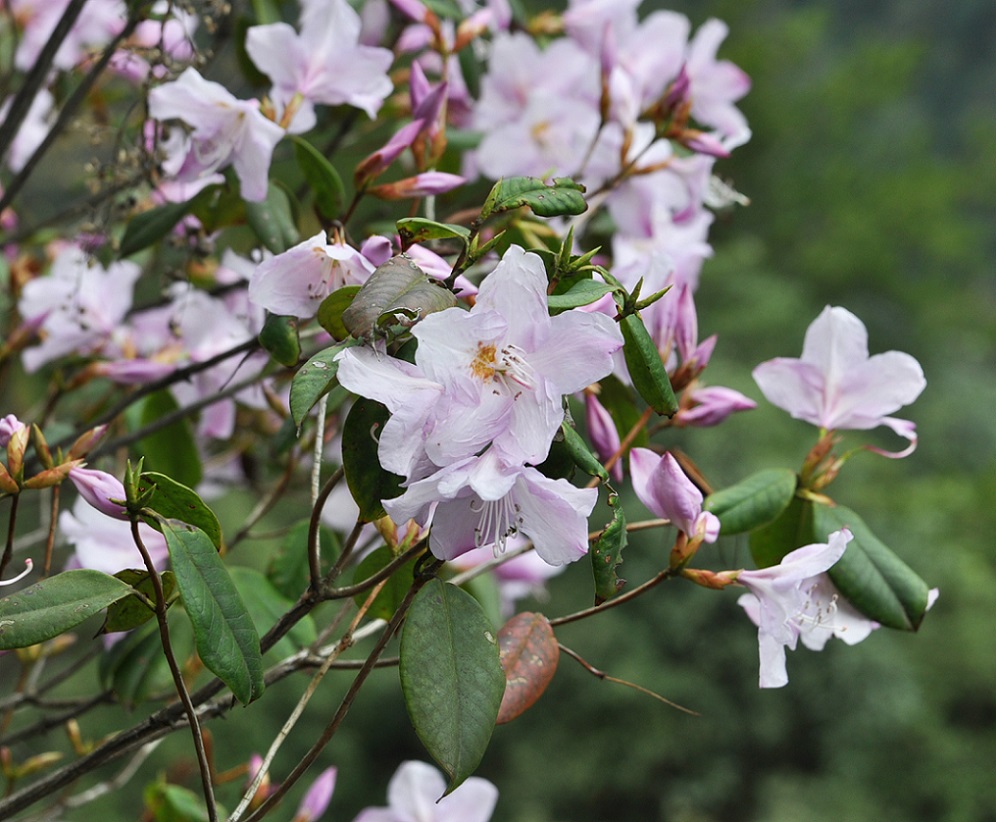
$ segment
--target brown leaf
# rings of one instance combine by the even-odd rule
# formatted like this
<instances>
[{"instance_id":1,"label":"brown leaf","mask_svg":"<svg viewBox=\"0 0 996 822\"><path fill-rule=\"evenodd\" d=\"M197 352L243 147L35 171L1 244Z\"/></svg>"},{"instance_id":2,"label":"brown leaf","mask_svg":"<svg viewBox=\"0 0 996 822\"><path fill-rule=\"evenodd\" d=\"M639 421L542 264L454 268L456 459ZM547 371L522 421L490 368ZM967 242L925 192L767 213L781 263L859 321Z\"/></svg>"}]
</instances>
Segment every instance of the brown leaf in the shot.
<instances>
[{"instance_id":1,"label":"brown leaf","mask_svg":"<svg viewBox=\"0 0 996 822\"><path fill-rule=\"evenodd\" d=\"M559 647L552 628L543 614L525 612L516 615L506 622L498 634L501 663L506 675L506 686L496 724L507 723L528 710L540 697L554 676L559 659Z\"/></svg>"}]
</instances>

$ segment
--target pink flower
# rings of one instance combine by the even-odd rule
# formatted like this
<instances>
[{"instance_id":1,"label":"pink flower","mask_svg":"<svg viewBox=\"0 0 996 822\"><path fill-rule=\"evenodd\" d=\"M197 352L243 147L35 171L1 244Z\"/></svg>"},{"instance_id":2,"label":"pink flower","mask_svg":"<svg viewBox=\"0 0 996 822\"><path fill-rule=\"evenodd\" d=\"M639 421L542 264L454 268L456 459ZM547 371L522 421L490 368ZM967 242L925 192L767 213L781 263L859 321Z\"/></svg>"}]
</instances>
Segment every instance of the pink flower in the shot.
<instances>
[{"instance_id":1,"label":"pink flower","mask_svg":"<svg viewBox=\"0 0 996 822\"><path fill-rule=\"evenodd\" d=\"M157 120L179 119L191 128L190 138L183 153L171 158L173 167L179 164L174 176L181 181L192 181L232 164L241 184L241 193L246 200L261 201L266 198L269 168L273 150L284 136L284 129L260 113L258 101L239 100L220 84L206 80L193 68L187 68L177 80L162 84L149 92L149 114Z\"/></svg>"},{"instance_id":2,"label":"pink flower","mask_svg":"<svg viewBox=\"0 0 996 822\"><path fill-rule=\"evenodd\" d=\"M335 788L337 772L336 767L330 767L321 772L306 793L297 810L292 822L313 822L321 817L325 812L331 800Z\"/></svg>"},{"instance_id":3,"label":"pink flower","mask_svg":"<svg viewBox=\"0 0 996 822\"><path fill-rule=\"evenodd\" d=\"M299 34L290 26L283 22L251 27L246 34L246 50L257 67L273 80L272 99L283 112L296 96L303 101L294 115L289 131L299 133L310 130L316 123L313 104L337 105L348 104L363 110L373 118L393 87L387 73L393 61L391 50L359 44L361 21L359 15L343 0L311 0L303 4Z\"/></svg>"},{"instance_id":4,"label":"pink flower","mask_svg":"<svg viewBox=\"0 0 996 822\"><path fill-rule=\"evenodd\" d=\"M686 67L689 83L689 96L692 104L691 115L699 122L716 129L723 138L723 146L728 150L747 142L751 135L745 117L733 104L749 91L751 84L750 79L740 68L728 61L716 61L716 51L728 32L727 24L715 19L708 19L698 30L689 44Z\"/></svg>"},{"instance_id":5,"label":"pink flower","mask_svg":"<svg viewBox=\"0 0 996 822\"><path fill-rule=\"evenodd\" d=\"M729 388L717 386L690 389L686 394L692 404L687 407L682 407L672 419L672 423L679 426L706 427L716 425L724 421L733 413L756 408L756 403L741 393Z\"/></svg>"},{"instance_id":6,"label":"pink flower","mask_svg":"<svg viewBox=\"0 0 996 822\"><path fill-rule=\"evenodd\" d=\"M844 308L827 306L807 330L801 359L779 358L760 364L753 371L754 379L768 400L794 417L828 430L846 429L865 430L884 425L911 442L905 451L886 455L899 457L908 455L916 446L915 424L886 415L917 399L926 384L921 367L913 356L892 350L869 358L866 328L858 318Z\"/></svg>"},{"instance_id":7,"label":"pink flower","mask_svg":"<svg viewBox=\"0 0 996 822\"><path fill-rule=\"evenodd\" d=\"M491 818L498 796L497 787L481 777L470 777L451 793L444 796L446 784L442 774L433 766L417 761L407 761L401 764L389 783L388 792L389 807L366 808L355 818L353 822L488 822Z\"/></svg>"},{"instance_id":8,"label":"pink flower","mask_svg":"<svg viewBox=\"0 0 996 822\"><path fill-rule=\"evenodd\" d=\"M471 457L441 469L427 478L410 483L403 496L383 501L384 507L394 521L400 523L413 519L424 528L430 526L430 549L439 559L450 560L472 549L490 546L497 552L502 551L509 537L519 533L532 539L537 554L548 564L558 566L578 559L588 553L587 518L597 501L597 490L577 488L564 479L550 480L533 467L503 464L492 447L480 457Z\"/></svg>"},{"instance_id":9,"label":"pink flower","mask_svg":"<svg viewBox=\"0 0 996 822\"><path fill-rule=\"evenodd\" d=\"M324 231L319 233L282 253L264 260L254 271L251 277L248 291L251 302L276 314L308 318L315 316L321 302L329 293L347 284L361 285L375 269L374 264L355 249L343 243L328 243Z\"/></svg>"},{"instance_id":10,"label":"pink flower","mask_svg":"<svg viewBox=\"0 0 996 822\"><path fill-rule=\"evenodd\" d=\"M59 517L59 531L75 549L67 564L67 568L86 568L113 574L125 569L145 569L144 562L133 540L130 523L109 517L89 505L82 499L77 499L71 511L63 511ZM144 523L140 523L138 527L140 536L158 570L164 570L168 561L168 549L163 535Z\"/></svg>"},{"instance_id":11,"label":"pink flower","mask_svg":"<svg viewBox=\"0 0 996 822\"><path fill-rule=\"evenodd\" d=\"M778 565L754 571L741 571L736 580L750 591L737 601L758 626L760 667L759 684L762 688L783 687L787 682L785 647L795 650L799 636L812 630L829 616L829 603L825 595L827 588L820 588L821 576L839 560L852 536L847 529L830 534L827 544L816 543L801 547L787 554ZM815 648L817 639L803 641Z\"/></svg>"},{"instance_id":12,"label":"pink flower","mask_svg":"<svg viewBox=\"0 0 996 822\"><path fill-rule=\"evenodd\" d=\"M0 419L0 448L6 448L12 436L16 433L26 428L25 424L19 421L17 417L13 414L9 414Z\"/></svg>"},{"instance_id":13,"label":"pink flower","mask_svg":"<svg viewBox=\"0 0 996 822\"><path fill-rule=\"evenodd\" d=\"M657 516L670 519L672 524L690 538L697 538L706 542L716 542L721 527L718 518L711 513L702 511L703 496L699 490L687 477L671 454L667 452L660 456L647 448L633 448L630 453L630 470L634 491L646 507Z\"/></svg>"}]
</instances>

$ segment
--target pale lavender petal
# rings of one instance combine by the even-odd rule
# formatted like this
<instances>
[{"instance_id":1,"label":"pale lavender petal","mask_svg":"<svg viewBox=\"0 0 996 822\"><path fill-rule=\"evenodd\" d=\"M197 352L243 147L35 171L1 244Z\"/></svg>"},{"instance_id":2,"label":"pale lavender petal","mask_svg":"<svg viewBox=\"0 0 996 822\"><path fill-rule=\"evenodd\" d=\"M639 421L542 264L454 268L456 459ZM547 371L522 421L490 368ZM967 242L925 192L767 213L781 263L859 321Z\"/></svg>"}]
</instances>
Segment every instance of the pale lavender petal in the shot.
<instances>
[{"instance_id":1,"label":"pale lavender petal","mask_svg":"<svg viewBox=\"0 0 996 822\"><path fill-rule=\"evenodd\" d=\"M822 373L817 365L792 358L777 358L758 365L752 372L752 376L766 399L774 405L790 413L792 417L803 420L817 426L822 424L823 387L824 383Z\"/></svg>"},{"instance_id":2,"label":"pale lavender petal","mask_svg":"<svg viewBox=\"0 0 996 822\"><path fill-rule=\"evenodd\" d=\"M320 818L325 812L331 800L335 788L337 772L336 767L330 767L323 771L309 788L296 811L294 822L311 822Z\"/></svg>"},{"instance_id":3,"label":"pale lavender petal","mask_svg":"<svg viewBox=\"0 0 996 822\"><path fill-rule=\"evenodd\" d=\"M554 385L559 393L567 394L579 391L611 373L613 366L612 355L622 348L622 336L617 323L604 314L571 310L549 319L549 332L542 344L530 357L530 363Z\"/></svg>"},{"instance_id":4,"label":"pale lavender petal","mask_svg":"<svg viewBox=\"0 0 996 822\"><path fill-rule=\"evenodd\" d=\"M529 352L535 350L537 343L543 342L550 325L550 320L546 297L548 283L543 262L537 255L525 252L520 247L512 245L496 267L485 279L480 286L474 312L493 310L503 316L508 324L507 337Z\"/></svg>"},{"instance_id":5,"label":"pale lavender petal","mask_svg":"<svg viewBox=\"0 0 996 822\"><path fill-rule=\"evenodd\" d=\"M588 552L587 520L597 500L597 490L593 488L577 488L564 479L550 480L534 468L525 468L513 493L516 505L521 514L522 530L532 540L538 555L547 563L556 566L575 561Z\"/></svg>"}]
</instances>

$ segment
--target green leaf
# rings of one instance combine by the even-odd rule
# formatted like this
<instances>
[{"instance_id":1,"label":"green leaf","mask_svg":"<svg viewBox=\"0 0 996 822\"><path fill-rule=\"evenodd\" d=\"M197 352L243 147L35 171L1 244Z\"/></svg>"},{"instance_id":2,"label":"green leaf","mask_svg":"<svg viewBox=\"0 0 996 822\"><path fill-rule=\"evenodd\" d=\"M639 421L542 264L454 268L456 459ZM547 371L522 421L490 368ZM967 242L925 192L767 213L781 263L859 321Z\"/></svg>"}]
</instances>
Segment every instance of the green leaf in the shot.
<instances>
[{"instance_id":1,"label":"green leaf","mask_svg":"<svg viewBox=\"0 0 996 822\"><path fill-rule=\"evenodd\" d=\"M486 201L480 219L484 220L495 214L524 206L528 206L537 216L550 217L581 214L588 209L584 196L585 187L568 178L555 178L551 185L547 185L543 180L531 177L510 177L498 180Z\"/></svg>"},{"instance_id":2,"label":"green leaf","mask_svg":"<svg viewBox=\"0 0 996 822\"><path fill-rule=\"evenodd\" d=\"M301 355L301 349L296 318L280 315L268 314L258 338L261 345L271 356L275 361L287 367L296 366Z\"/></svg>"},{"instance_id":3,"label":"green leaf","mask_svg":"<svg viewBox=\"0 0 996 822\"><path fill-rule=\"evenodd\" d=\"M576 465L589 476L596 477L607 484L610 480L609 474L582 436L565 420L561 425L561 430L567 449Z\"/></svg>"},{"instance_id":4,"label":"green leaf","mask_svg":"<svg viewBox=\"0 0 996 822\"><path fill-rule=\"evenodd\" d=\"M408 325L426 315L454 306L456 302L455 295L439 282L429 278L409 256L402 254L393 257L377 268L360 289L349 307L342 313L342 322L354 337L369 339L384 322L399 322L398 314L404 316Z\"/></svg>"},{"instance_id":5,"label":"green leaf","mask_svg":"<svg viewBox=\"0 0 996 822\"><path fill-rule=\"evenodd\" d=\"M360 289L360 285L349 285L337 289L324 298L319 306L316 318L321 326L337 341L343 341L351 334L344 324L342 318L343 313L349 308Z\"/></svg>"},{"instance_id":6,"label":"green leaf","mask_svg":"<svg viewBox=\"0 0 996 822\"><path fill-rule=\"evenodd\" d=\"M758 567L763 568L778 564L785 555L796 548L819 541L814 535L812 502L794 496L788 506L770 523L750 533L750 549L753 558Z\"/></svg>"},{"instance_id":7,"label":"green leaf","mask_svg":"<svg viewBox=\"0 0 996 822\"><path fill-rule=\"evenodd\" d=\"M588 305L595 302L605 295L615 290L613 286L591 279L581 279L567 291L561 294L548 295L547 301L550 309L556 312Z\"/></svg>"},{"instance_id":8,"label":"green leaf","mask_svg":"<svg viewBox=\"0 0 996 822\"><path fill-rule=\"evenodd\" d=\"M315 206L319 215L326 220L333 220L339 217L342 212L345 201L345 190L341 177L333 165L309 142L298 136L292 136L296 160L305 177L305 181L314 193Z\"/></svg>"},{"instance_id":9,"label":"green leaf","mask_svg":"<svg viewBox=\"0 0 996 822\"><path fill-rule=\"evenodd\" d=\"M246 606L260 637L270 630L283 615L293 607L296 599L288 598L278 591L268 579L257 570L242 566L234 566L228 570L232 580ZM317 635L313 619L308 615L292 627L285 637L268 651L268 655L278 659L282 659L312 644L315 640Z\"/></svg>"},{"instance_id":10,"label":"green leaf","mask_svg":"<svg viewBox=\"0 0 996 822\"><path fill-rule=\"evenodd\" d=\"M703 509L717 515L721 524L721 535L726 536L750 531L768 524L773 521L788 507L794 496L797 484L797 475L789 469L767 469L759 472L730 487L711 494L704 500Z\"/></svg>"},{"instance_id":11,"label":"green leaf","mask_svg":"<svg viewBox=\"0 0 996 822\"><path fill-rule=\"evenodd\" d=\"M386 515L381 501L399 496L403 491L401 484L405 478L384 470L379 463L377 441L389 416L387 409L379 403L365 398L359 398L350 410L343 425L342 444L343 467L349 489L359 508L361 522L372 522Z\"/></svg>"},{"instance_id":12,"label":"green leaf","mask_svg":"<svg viewBox=\"0 0 996 822\"><path fill-rule=\"evenodd\" d=\"M618 494L611 494L607 500L612 510L612 519L591 547L590 554L595 585L595 605L599 604L617 595L626 582L619 578L616 570L622 561L621 553L628 543L625 515Z\"/></svg>"},{"instance_id":13,"label":"green leaf","mask_svg":"<svg viewBox=\"0 0 996 822\"><path fill-rule=\"evenodd\" d=\"M141 213L130 219L126 226L120 245L120 256L124 258L136 253L157 242L170 233L173 229L191 210L193 200L189 200L181 203L168 203Z\"/></svg>"},{"instance_id":14,"label":"green leaf","mask_svg":"<svg viewBox=\"0 0 996 822\"><path fill-rule=\"evenodd\" d=\"M175 687L167 661L163 653L158 623L151 621L129 632L101 655L98 662L98 674L103 687L111 689L126 707L131 708L153 696L165 694L175 696ZM175 656L181 666L194 653L194 639L190 621L181 609L171 609L168 615L170 642Z\"/></svg>"},{"instance_id":15,"label":"green leaf","mask_svg":"<svg viewBox=\"0 0 996 822\"><path fill-rule=\"evenodd\" d=\"M132 595L132 587L108 574L93 570L82 569L61 572L0 600L0 650L29 647L64 633L110 605Z\"/></svg>"},{"instance_id":16,"label":"green leaf","mask_svg":"<svg viewBox=\"0 0 996 822\"><path fill-rule=\"evenodd\" d=\"M825 541L829 534L846 527L854 535L842 558L829 570L830 577L842 594L866 616L887 626L901 630L914 631L918 629L927 610L928 586L909 566L875 536L856 513L846 507L815 504L814 509L814 529L817 541Z\"/></svg>"},{"instance_id":17,"label":"green leaf","mask_svg":"<svg viewBox=\"0 0 996 822\"><path fill-rule=\"evenodd\" d=\"M271 560L266 571L266 575L275 588L284 596L295 602L310 584L310 571L308 557L308 539L310 524L308 518L294 524L285 537L278 552ZM335 561L341 551L337 536L327 527L322 524L319 528L319 542L323 567Z\"/></svg>"},{"instance_id":18,"label":"green leaf","mask_svg":"<svg viewBox=\"0 0 996 822\"><path fill-rule=\"evenodd\" d=\"M199 528L206 534L218 550L222 550L222 533L220 524L215 514L194 490L161 473L151 472L143 472L138 487L140 494L154 487L155 491L145 506L166 518L180 520ZM157 527L157 519L149 516L146 520L152 527Z\"/></svg>"},{"instance_id":19,"label":"green leaf","mask_svg":"<svg viewBox=\"0 0 996 822\"><path fill-rule=\"evenodd\" d=\"M245 202L246 220L262 244L274 254L282 253L299 241L299 235L291 211L290 199L285 191L278 185L271 182L268 187L267 198L261 202Z\"/></svg>"},{"instance_id":20,"label":"green leaf","mask_svg":"<svg viewBox=\"0 0 996 822\"><path fill-rule=\"evenodd\" d=\"M470 231L467 227L455 224L442 223L424 218L414 217L399 219L396 224L404 248L431 240L446 239L458 239L464 246L470 236Z\"/></svg>"},{"instance_id":21,"label":"green leaf","mask_svg":"<svg viewBox=\"0 0 996 822\"><path fill-rule=\"evenodd\" d=\"M210 818L202 797L187 788L163 782L155 782L145 787L144 798L146 808L151 812L154 822L207 822Z\"/></svg>"},{"instance_id":22,"label":"green leaf","mask_svg":"<svg viewBox=\"0 0 996 822\"><path fill-rule=\"evenodd\" d=\"M194 439L193 429L188 418L179 418L168 425L144 437L134 447L135 453L145 456L145 464L189 487L194 487L200 483L202 476L202 469L199 452ZM127 413L132 429L136 430L155 423L160 419L179 410L179 406L168 390L162 390L140 400Z\"/></svg>"},{"instance_id":23,"label":"green leaf","mask_svg":"<svg viewBox=\"0 0 996 822\"><path fill-rule=\"evenodd\" d=\"M247 704L262 694L264 688L262 661L258 636L252 620L223 562L210 539L199 529L176 520L162 519L160 524L168 546L172 565L185 609L193 626L197 650L204 664L229 687L240 702Z\"/></svg>"},{"instance_id":24,"label":"green leaf","mask_svg":"<svg viewBox=\"0 0 996 822\"><path fill-rule=\"evenodd\" d=\"M112 633L131 630L145 623L154 617L155 590L152 579L147 570L127 569L113 575L118 579L147 596L150 605L134 594L109 606L106 618L100 633ZM171 571L166 571L161 574L161 583L168 606L176 589L175 577Z\"/></svg>"},{"instance_id":25,"label":"green leaf","mask_svg":"<svg viewBox=\"0 0 996 822\"><path fill-rule=\"evenodd\" d=\"M450 778L447 794L456 789L476 768L483 756L493 731L505 687L505 678L493 629L480 606L472 596L448 583L433 578L415 597L403 627L400 651L400 676L406 705L417 734L430 754Z\"/></svg>"},{"instance_id":26,"label":"green leaf","mask_svg":"<svg viewBox=\"0 0 996 822\"><path fill-rule=\"evenodd\" d=\"M678 404L660 355L639 314L634 313L626 316L619 322L624 342L623 349L625 362L634 386L640 395L656 413L670 417L678 411Z\"/></svg>"},{"instance_id":27,"label":"green leaf","mask_svg":"<svg viewBox=\"0 0 996 822\"><path fill-rule=\"evenodd\" d=\"M415 557L392 573L375 599L367 613L369 617L389 620L395 613L413 583L414 575ZM353 583L357 584L369 578L392 562L396 558L389 547L385 545L369 554L359 565L354 572ZM358 607L364 603L370 594L369 590L356 595L354 599Z\"/></svg>"},{"instance_id":28,"label":"green leaf","mask_svg":"<svg viewBox=\"0 0 996 822\"><path fill-rule=\"evenodd\" d=\"M356 340L348 340L340 344L327 348L313 355L300 368L295 375L291 384L289 404L292 417L296 426L300 427L307 415L317 402L335 386L338 364L335 359L346 348L359 344Z\"/></svg>"}]
</instances>

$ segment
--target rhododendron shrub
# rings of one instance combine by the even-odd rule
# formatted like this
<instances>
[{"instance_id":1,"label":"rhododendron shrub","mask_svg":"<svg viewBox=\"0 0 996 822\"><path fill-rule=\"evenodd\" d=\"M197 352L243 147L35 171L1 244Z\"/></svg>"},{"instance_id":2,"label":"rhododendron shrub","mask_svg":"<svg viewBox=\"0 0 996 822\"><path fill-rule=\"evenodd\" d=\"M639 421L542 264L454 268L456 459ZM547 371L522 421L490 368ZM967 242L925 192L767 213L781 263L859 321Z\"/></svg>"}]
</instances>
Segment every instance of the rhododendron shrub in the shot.
<instances>
[{"instance_id":1,"label":"rhododendron shrub","mask_svg":"<svg viewBox=\"0 0 996 822\"><path fill-rule=\"evenodd\" d=\"M682 14L583 0L535 25L503 2L442 4L324 1L254 4L256 17L213 3L199 16L166 2L67 2L13 4L0 29L17 70L0 114L4 262L9 288L0 376L18 370L50 379L46 398L0 397L0 503L10 511L0 563L0 662L14 692L4 699L2 819L23 811L57 816L96 795L80 778L95 771L123 785L136 769L106 770L116 757L158 758L155 743L168 732L188 734L195 775L157 780L143 791L149 818L260 820L305 776L310 784L294 818L320 819L343 781L361 778L336 754L335 737L373 667L394 663L413 728L436 766L406 760L387 788L389 806L367 808L357 819L489 819L503 789L475 775L493 730L535 706L559 665L558 627L689 582L706 591L738 587L745 618L711 632L758 626L760 687L788 684L786 648L820 650L832 635L854 644L881 627L915 631L937 594L831 492L851 457L908 457L917 444L914 422L890 416L925 388L919 364L904 352L870 353L865 325L844 307L827 307L807 330L801 356L760 363L753 374L765 399L815 428L814 445L800 467L773 467L716 490L692 451L676 450L671 429L718 426L757 402L709 379L709 364L724 353L695 300L715 213L747 202L717 174L752 133L738 105L751 80L719 53L728 30L714 19L695 30ZM97 122L114 127L114 154L84 192L68 175L58 196L91 204L40 217L25 195L52 145ZM267 686L300 671L297 706L277 723L266 754L216 748L207 741L211 720L271 723ZM125 706L118 734L80 744L67 762L26 728L63 726L79 740L77 717L106 702ZM83 649L100 659L98 688L67 716L36 697L75 671L49 662ZM619 574L630 530L658 531L657 574L627 583ZM298 720L325 676L348 682L342 703L320 731ZM568 613L543 587L557 573L591 579L591 607ZM725 568L716 542L746 533L755 568ZM862 433L883 424L909 443L896 453L865 442ZM44 538L29 535L17 512L46 510ZM288 767L278 753L292 734L304 752ZM271 513L282 526L279 548L258 524ZM363 654L359 664L339 659L350 646ZM532 595L544 612L517 610Z\"/></svg>"}]
</instances>

